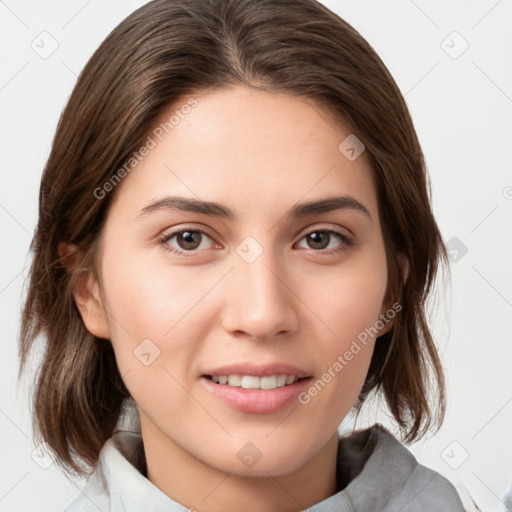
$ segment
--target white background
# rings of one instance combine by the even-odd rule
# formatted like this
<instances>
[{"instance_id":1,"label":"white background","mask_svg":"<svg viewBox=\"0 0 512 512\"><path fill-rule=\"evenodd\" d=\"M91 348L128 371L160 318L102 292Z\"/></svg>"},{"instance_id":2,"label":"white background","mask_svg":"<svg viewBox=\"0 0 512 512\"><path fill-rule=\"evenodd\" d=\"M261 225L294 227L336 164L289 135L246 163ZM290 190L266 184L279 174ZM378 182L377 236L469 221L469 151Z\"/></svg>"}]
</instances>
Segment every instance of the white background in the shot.
<instances>
[{"instance_id":1,"label":"white background","mask_svg":"<svg viewBox=\"0 0 512 512\"><path fill-rule=\"evenodd\" d=\"M433 325L448 377L449 407L445 423L437 435L410 448L421 462L448 477L463 492L465 487L482 510L492 512L504 509L500 498L512 482L512 333L512 164L512 0L451 1L397 0L384 2L328 0L323 3L347 20L370 42L393 74L407 101L424 150L432 182L434 210L444 238L451 248L467 246L467 254L453 252L451 285L439 288ZM70 483L54 464L42 469L46 459L34 457L28 403L28 380L17 383L17 342L23 283L28 271L28 247L36 224L39 181L61 111L83 66L104 38L126 16L144 1L56 0L47 2L0 0L0 161L0 259L0 310L3 335L0 363L0 512L59 510L75 497L83 482ZM45 60L30 47L44 30L59 43L57 50Z\"/></svg>"}]
</instances>

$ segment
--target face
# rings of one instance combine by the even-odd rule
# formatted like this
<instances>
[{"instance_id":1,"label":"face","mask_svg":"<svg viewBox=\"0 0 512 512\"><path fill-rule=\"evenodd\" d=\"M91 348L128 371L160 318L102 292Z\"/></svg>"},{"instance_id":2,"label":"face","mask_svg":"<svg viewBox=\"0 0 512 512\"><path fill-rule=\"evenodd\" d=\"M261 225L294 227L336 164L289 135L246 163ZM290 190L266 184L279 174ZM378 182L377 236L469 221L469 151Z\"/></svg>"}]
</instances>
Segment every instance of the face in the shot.
<instances>
[{"instance_id":1,"label":"face","mask_svg":"<svg viewBox=\"0 0 512 512\"><path fill-rule=\"evenodd\" d=\"M139 407L144 441L149 446L172 446L202 465L237 474L280 475L299 469L326 445L357 398L367 374L375 339L360 335L377 324L384 333L380 319L387 283L385 248L380 225L376 192L367 154L349 159L338 147L352 133L315 102L282 94L273 94L240 86L195 96L197 103L171 130L151 132L154 145L116 189L103 234L99 261L102 309L82 305L82 315L90 332L111 340L122 379ZM241 462L246 453L260 458L251 468ZM166 121L180 105L174 105L161 119ZM313 203L338 198L322 206Z\"/></svg>"}]
</instances>

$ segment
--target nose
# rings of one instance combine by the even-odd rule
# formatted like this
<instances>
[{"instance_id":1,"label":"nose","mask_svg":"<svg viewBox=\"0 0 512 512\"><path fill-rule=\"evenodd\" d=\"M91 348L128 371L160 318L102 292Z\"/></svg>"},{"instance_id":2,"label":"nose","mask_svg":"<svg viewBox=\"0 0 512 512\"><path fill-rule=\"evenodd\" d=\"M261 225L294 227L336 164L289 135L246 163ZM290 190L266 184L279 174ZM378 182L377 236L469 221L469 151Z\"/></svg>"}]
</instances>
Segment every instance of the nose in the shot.
<instances>
[{"instance_id":1,"label":"nose","mask_svg":"<svg viewBox=\"0 0 512 512\"><path fill-rule=\"evenodd\" d=\"M233 267L224 283L227 298L223 306L222 321L225 331L237 337L246 337L261 340L270 340L278 336L283 337L296 331L298 324L297 306L299 301L288 276L281 265L277 265L271 251L266 249L255 261L249 263L235 253Z\"/></svg>"}]
</instances>

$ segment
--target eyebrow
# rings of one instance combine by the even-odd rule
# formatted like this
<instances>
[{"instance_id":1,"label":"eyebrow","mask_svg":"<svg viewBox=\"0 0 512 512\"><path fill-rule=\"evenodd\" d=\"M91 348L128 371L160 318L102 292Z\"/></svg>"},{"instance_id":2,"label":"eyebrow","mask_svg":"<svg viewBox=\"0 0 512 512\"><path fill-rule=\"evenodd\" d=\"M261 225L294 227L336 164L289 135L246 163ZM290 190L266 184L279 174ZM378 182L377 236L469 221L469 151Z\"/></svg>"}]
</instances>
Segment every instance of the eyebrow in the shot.
<instances>
[{"instance_id":1,"label":"eyebrow","mask_svg":"<svg viewBox=\"0 0 512 512\"><path fill-rule=\"evenodd\" d=\"M229 220L236 220L238 217L234 211L221 204L214 202L176 196L167 196L153 202L140 210L138 217L143 217L148 215L157 211L173 211L178 210L188 212L193 212L212 216ZM298 219L313 214L318 214L338 210L352 210L363 213L367 217L372 220L369 210L360 202L353 197L348 195L327 197L323 199L297 204L292 207L284 216Z\"/></svg>"}]
</instances>

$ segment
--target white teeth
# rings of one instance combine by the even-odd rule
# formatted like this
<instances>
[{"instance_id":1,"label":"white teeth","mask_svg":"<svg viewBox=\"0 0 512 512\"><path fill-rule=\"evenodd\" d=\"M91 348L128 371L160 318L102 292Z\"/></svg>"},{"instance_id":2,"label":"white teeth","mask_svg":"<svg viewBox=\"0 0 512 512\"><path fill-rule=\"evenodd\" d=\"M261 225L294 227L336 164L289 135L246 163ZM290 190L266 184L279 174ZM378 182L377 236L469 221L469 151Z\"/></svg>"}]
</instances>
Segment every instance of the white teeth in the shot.
<instances>
[{"instance_id":1,"label":"white teeth","mask_svg":"<svg viewBox=\"0 0 512 512\"><path fill-rule=\"evenodd\" d=\"M241 386L241 376L239 375L230 375L228 378L228 384L231 386Z\"/></svg>"},{"instance_id":2,"label":"white teeth","mask_svg":"<svg viewBox=\"0 0 512 512\"><path fill-rule=\"evenodd\" d=\"M277 376L266 376L260 378L260 385L261 389L273 389L277 388Z\"/></svg>"},{"instance_id":3,"label":"white teeth","mask_svg":"<svg viewBox=\"0 0 512 512\"><path fill-rule=\"evenodd\" d=\"M276 375L263 377L243 375L244 376L239 375L219 376L213 375L211 378L213 382L221 384L228 384L235 387L241 387L245 389L274 389L292 384L298 380L297 376L289 375Z\"/></svg>"},{"instance_id":4,"label":"white teeth","mask_svg":"<svg viewBox=\"0 0 512 512\"><path fill-rule=\"evenodd\" d=\"M245 389L256 389L260 388L260 378L256 376L242 376L241 378L241 382L240 386Z\"/></svg>"}]
</instances>

